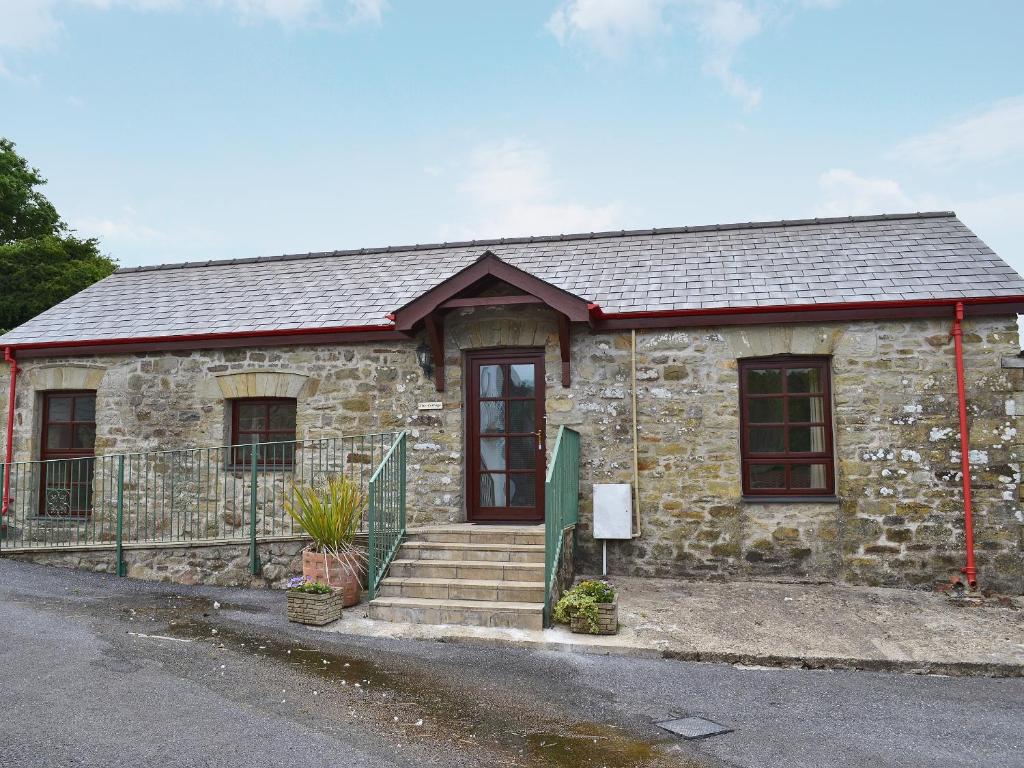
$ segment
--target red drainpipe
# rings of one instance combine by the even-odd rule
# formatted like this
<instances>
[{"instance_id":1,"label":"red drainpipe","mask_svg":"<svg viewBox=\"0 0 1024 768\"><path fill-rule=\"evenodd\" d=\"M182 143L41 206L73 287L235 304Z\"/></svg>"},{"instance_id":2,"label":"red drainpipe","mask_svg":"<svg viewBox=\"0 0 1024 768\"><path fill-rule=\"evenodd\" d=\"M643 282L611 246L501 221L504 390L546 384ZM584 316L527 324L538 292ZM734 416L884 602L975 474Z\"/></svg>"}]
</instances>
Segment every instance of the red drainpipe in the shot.
<instances>
[{"instance_id":1,"label":"red drainpipe","mask_svg":"<svg viewBox=\"0 0 1024 768\"><path fill-rule=\"evenodd\" d=\"M955 353L961 452L961 467L964 504L965 542L966 550L966 565L962 570L971 588L976 588L977 584L974 550L974 544L969 445L969 434L965 388L962 336L962 322L964 315L964 303L957 301L952 331Z\"/></svg>"},{"instance_id":2,"label":"red drainpipe","mask_svg":"<svg viewBox=\"0 0 1024 768\"><path fill-rule=\"evenodd\" d=\"M6 347L4 353L4 359L10 366L10 378L5 451L2 510L0 510L0 517L6 517L11 500L10 487L10 471L13 454L13 431L15 414L16 380L18 369L15 357L11 347ZM4 519L0 524L0 529L7 524Z\"/></svg>"}]
</instances>

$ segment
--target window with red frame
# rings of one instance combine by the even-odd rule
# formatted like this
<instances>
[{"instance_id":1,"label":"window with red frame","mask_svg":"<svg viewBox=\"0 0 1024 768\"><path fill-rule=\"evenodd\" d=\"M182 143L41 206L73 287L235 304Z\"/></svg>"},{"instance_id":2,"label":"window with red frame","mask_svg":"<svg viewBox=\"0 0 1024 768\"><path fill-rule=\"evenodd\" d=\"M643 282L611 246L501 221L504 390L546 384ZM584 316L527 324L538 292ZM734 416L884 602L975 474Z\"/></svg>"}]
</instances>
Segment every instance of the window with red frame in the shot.
<instances>
[{"instance_id":1,"label":"window with red frame","mask_svg":"<svg viewBox=\"0 0 1024 768\"><path fill-rule=\"evenodd\" d=\"M96 429L95 417L96 395L94 391L59 391L43 393L42 405L42 434L40 458L44 461L40 476L40 513L47 516L85 516L91 513Z\"/></svg>"},{"instance_id":2,"label":"window with red frame","mask_svg":"<svg viewBox=\"0 0 1024 768\"><path fill-rule=\"evenodd\" d=\"M829 358L788 356L739 361L740 381L741 445L744 496L831 496L835 493Z\"/></svg>"},{"instance_id":3,"label":"window with red frame","mask_svg":"<svg viewBox=\"0 0 1024 768\"><path fill-rule=\"evenodd\" d=\"M238 399L231 401L231 444L235 446L232 462L236 465L246 465L250 462L252 444L258 444L257 457L258 465L273 467L291 467L294 459L296 432L296 400L284 398L262 398L258 399Z\"/></svg>"}]
</instances>

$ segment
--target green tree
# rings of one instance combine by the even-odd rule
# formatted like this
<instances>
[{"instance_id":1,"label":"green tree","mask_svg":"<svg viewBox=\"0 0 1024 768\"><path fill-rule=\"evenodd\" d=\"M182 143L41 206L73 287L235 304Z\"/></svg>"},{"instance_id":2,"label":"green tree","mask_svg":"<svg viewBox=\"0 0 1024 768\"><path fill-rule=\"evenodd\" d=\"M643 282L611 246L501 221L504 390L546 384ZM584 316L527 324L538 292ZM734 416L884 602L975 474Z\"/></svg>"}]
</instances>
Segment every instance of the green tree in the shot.
<instances>
[{"instance_id":1,"label":"green tree","mask_svg":"<svg viewBox=\"0 0 1024 768\"><path fill-rule=\"evenodd\" d=\"M13 328L113 272L117 266L116 262L100 253L98 241L93 238L83 239L76 237L47 198L38 189L47 181L18 154L12 141L0 137L0 330Z\"/></svg>"}]
</instances>

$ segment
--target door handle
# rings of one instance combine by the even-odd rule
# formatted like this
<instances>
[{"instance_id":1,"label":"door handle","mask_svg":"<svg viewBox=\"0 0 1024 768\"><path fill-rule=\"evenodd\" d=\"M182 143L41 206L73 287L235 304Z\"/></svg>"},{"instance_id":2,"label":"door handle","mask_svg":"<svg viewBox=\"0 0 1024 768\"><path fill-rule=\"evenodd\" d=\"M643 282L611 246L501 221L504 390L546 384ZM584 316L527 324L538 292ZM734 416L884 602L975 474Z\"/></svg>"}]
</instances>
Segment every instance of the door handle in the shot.
<instances>
[{"instance_id":1,"label":"door handle","mask_svg":"<svg viewBox=\"0 0 1024 768\"><path fill-rule=\"evenodd\" d=\"M543 443L543 429L538 429L535 433L537 437L537 450L541 452L544 448Z\"/></svg>"}]
</instances>

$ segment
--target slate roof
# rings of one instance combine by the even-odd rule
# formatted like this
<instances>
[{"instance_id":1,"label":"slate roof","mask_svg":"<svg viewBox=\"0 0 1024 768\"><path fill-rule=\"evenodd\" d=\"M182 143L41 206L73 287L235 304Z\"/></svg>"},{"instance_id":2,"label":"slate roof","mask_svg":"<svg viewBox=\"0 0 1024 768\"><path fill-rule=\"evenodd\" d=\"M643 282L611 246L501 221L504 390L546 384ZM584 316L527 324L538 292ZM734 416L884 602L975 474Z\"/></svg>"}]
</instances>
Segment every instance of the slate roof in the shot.
<instances>
[{"instance_id":1,"label":"slate roof","mask_svg":"<svg viewBox=\"0 0 1024 768\"><path fill-rule=\"evenodd\" d=\"M0 338L0 345L281 329L306 329L387 324L387 314L491 250L501 259L600 306L605 313L658 310L1024 295L1024 280L950 212L939 212L582 234L356 250L123 269L52 308Z\"/></svg>"}]
</instances>

